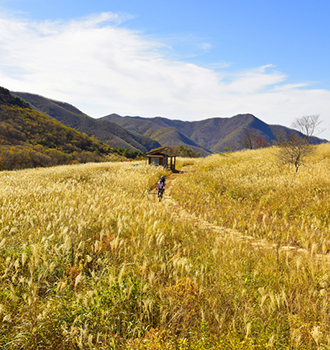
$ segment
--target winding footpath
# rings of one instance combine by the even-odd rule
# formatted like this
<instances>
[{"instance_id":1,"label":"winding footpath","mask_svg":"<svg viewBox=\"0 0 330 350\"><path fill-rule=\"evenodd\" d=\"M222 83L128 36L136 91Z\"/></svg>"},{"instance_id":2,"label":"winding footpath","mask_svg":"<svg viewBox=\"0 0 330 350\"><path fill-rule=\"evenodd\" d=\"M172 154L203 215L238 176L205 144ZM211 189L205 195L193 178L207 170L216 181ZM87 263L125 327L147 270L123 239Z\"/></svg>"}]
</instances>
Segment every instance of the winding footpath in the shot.
<instances>
[{"instance_id":1,"label":"winding footpath","mask_svg":"<svg viewBox=\"0 0 330 350\"><path fill-rule=\"evenodd\" d=\"M279 254L299 254L308 257L313 256L315 259L330 263L330 254L317 254L312 250L305 249L295 246L279 245L279 243L275 243L265 239L257 238L252 236L244 235L239 231L215 225L207 221L201 216L189 212L182 207L180 205L171 195L172 189L178 177L183 173L188 173L194 171L192 166L184 166L181 173L173 173L169 176L166 177L167 184L163 199L160 203L158 201L156 189L149 192L149 193L159 205L163 205L165 210L171 213L172 217L187 221L202 230L211 230L225 238L230 237L238 242L244 242L255 249L260 249L277 250Z\"/></svg>"}]
</instances>

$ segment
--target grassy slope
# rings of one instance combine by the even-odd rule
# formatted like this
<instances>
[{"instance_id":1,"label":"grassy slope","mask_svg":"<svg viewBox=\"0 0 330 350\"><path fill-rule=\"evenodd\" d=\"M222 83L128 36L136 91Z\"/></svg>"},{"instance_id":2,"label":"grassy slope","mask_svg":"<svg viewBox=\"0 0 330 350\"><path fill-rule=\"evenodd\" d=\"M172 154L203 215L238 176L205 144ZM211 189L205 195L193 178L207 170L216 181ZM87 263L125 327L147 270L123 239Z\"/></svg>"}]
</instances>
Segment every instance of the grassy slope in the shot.
<instances>
[{"instance_id":1,"label":"grassy slope","mask_svg":"<svg viewBox=\"0 0 330 350\"><path fill-rule=\"evenodd\" d=\"M174 196L187 209L199 212L212 222L237 229L243 233L308 248L317 243L320 250L326 251L330 250L330 182L329 178L330 156L330 143L321 145L315 147L316 153L306 160L306 164L295 175L295 170L291 167L277 165L276 149L272 148L232 153L228 155L215 155L196 162L197 173L183 176L178 180L178 186Z\"/></svg>"},{"instance_id":2,"label":"grassy slope","mask_svg":"<svg viewBox=\"0 0 330 350\"><path fill-rule=\"evenodd\" d=\"M255 249L247 243L239 242L231 236L222 236L207 228L200 227L183 216L176 216L176 209L163 202L159 203L144 191L153 188L163 170L159 168L113 163L102 163L0 173L0 209L1 213L0 248L0 347L16 349L65 349L82 348L105 349L290 349L310 349L328 346L330 314L328 306L330 279L329 265L321 259L317 260L308 254L300 255L272 250ZM212 188L223 185L212 176L223 167L236 185L238 193L242 191L234 171L242 163L250 172L241 184L252 183L249 194L259 196L259 188L270 181L267 173L276 173L275 164L270 168L263 168L263 163L268 164L269 154L260 151L253 153L245 152L226 158L212 156L198 163L197 172L177 179L176 185L186 197L187 207L206 216L208 212L202 208L207 199L213 212ZM314 179L319 185L312 202L317 202L330 194L320 186L323 180L321 168L315 166L319 162L328 165L329 149L321 149L313 165ZM194 181L198 178L209 198L196 197L197 186ZM282 185L292 180L291 171L283 169L284 173L278 180ZM228 187L232 205L241 200ZM296 197L304 200L299 186L294 186ZM226 200L227 192L222 192L223 200L232 208ZM309 182L308 188L315 188L314 182ZM271 199L274 192L269 192L266 198ZM139 186L131 185L132 177ZM244 157L250 164L250 169L245 162ZM197 200L198 207L192 207Z\"/></svg>"}]
</instances>

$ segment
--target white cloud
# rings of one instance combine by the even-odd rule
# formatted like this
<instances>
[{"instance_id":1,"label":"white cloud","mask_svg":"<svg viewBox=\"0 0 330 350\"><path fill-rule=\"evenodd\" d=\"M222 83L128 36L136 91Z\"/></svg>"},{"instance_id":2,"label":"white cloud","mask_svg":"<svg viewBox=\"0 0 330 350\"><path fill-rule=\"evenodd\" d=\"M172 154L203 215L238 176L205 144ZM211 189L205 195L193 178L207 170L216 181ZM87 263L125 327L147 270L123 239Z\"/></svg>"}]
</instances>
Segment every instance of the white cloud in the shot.
<instances>
[{"instance_id":1,"label":"white cloud","mask_svg":"<svg viewBox=\"0 0 330 350\"><path fill-rule=\"evenodd\" d=\"M118 24L127 19L111 13L105 13L67 22L55 22L47 21L39 23L0 14L0 85L15 91L22 91L40 94L55 99L69 102L93 117L101 116L115 112L123 115L162 116L179 119L198 120L215 116L230 116L240 113L252 113L266 122L290 125L294 118L309 114L321 114L321 119L330 121L330 91L324 90L308 89L307 83L286 84L286 75L278 71L271 64L234 73L228 70L229 64L218 64L216 70L177 60L165 54L167 46L164 42L153 40L139 32L123 28ZM207 50L211 48L209 44L203 43L202 47ZM323 137L330 138L330 132Z\"/></svg>"},{"instance_id":2,"label":"white cloud","mask_svg":"<svg viewBox=\"0 0 330 350\"><path fill-rule=\"evenodd\" d=\"M268 72L267 69L272 67L271 65L267 65L255 69L251 69L247 71L243 72L235 73L232 77L232 81L226 86L230 91L235 94L252 94L257 93L271 86L281 83L285 80L286 76L277 71Z\"/></svg>"}]
</instances>

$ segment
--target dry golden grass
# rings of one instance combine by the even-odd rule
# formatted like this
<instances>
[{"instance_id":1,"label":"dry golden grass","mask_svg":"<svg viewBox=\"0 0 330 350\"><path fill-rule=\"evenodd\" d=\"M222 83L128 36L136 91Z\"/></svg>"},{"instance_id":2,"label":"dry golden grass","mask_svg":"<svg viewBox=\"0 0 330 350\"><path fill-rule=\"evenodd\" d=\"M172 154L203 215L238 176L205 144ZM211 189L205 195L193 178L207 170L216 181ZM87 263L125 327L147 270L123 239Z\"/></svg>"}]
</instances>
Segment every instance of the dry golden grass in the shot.
<instances>
[{"instance_id":1,"label":"dry golden grass","mask_svg":"<svg viewBox=\"0 0 330 350\"><path fill-rule=\"evenodd\" d=\"M198 213L211 222L215 222L222 226L231 227L245 234L271 239L282 243L293 244L310 249L313 245L318 244L318 251L327 252L330 248L330 143L316 147L316 154L312 155L297 173L289 166L279 166L275 157L276 149L271 148L254 151L237 152L227 155L217 155L196 161L195 173L180 177L174 196L185 208Z\"/></svg>"},{"instance_id":2,"label":"dry golden grass","mask_svg":"<svg viewBox=\"0 0 330 350\"><path fill-rule=\"evenodd\" d=\"M330 289L330 271L327 259L315 259L316 246L311 253L284 252L277 249L257 249L247 242L238 242L234 235L222 234L192 221L189 216L180 215L170 201L159 202L147 191L153 188L162 173L162 169L129 163L101 163L0 173L1 222L0 227L0 347L6 349L290 349L328 348L330 343L330 315L328 304ZM225 157L215 156L194 162L196 172L179 175L173 188L173 193L189 210L195 210L213 221L220 221L220 216L214 219L205 208L205 199L212 212L217 213L215 206L222 202L219 195L217 201L212 200L212 191L218 180L217 173L226 173L236 186L238 193L246 193L264 183L275 189L277 166L266 151L244 152ZM318 155L306 171L320 186L326 179L319 164L329 164L329 151L320 147ZM292 171L284 168L278 184L289 183L286 188L299 190L300 173L292 180ZM254 186L248 187L249 181L241 175L241 182L236 176L239 164L249 170ZM326 232L315 231L314 237L326 237ZM273 239L282 239L281 235L272 235ZM231 202L240 202L232 195ZM194 193L203 190L207 194Z\"/></svg>"}]
</instances>

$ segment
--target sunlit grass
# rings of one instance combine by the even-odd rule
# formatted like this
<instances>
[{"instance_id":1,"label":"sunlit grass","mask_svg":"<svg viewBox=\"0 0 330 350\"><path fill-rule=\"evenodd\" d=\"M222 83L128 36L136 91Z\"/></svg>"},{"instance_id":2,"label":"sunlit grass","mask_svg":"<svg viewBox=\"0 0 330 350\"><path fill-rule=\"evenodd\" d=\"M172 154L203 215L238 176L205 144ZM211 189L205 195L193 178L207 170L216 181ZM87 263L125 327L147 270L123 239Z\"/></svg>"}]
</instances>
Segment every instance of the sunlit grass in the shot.
<instances>
[{"instance_id":1,"label":"sunlit grass","mask_svg":"<svg viewBox=\"0 0 330 350\"><path fill-rule=\"evenodd\" d=\"M238 152L227 155L215 155L196 162L195 173L182 176L178 181L174 195L177 200L188 209L197 212L208 220L223 226L234 228L245 234L261 237L309 248L316 243L321 251L326 252L330 249L330 179L329 175L330 165L330 144L316 146L316 153L308 159L305 165L296 174L293 168L281 166L277 163L277 159L274 155L276 149L272 148L253 151Z\"/></svg>"},{"instance_id":2,"label":"sunlit grass","mask_svg":"<svg viewBox=\"0 0 330 350\"><path fill-rule=\"evenodd\" d=\"M328 306L330 279L329 265L324 259L316 259L309 253L298 254L272 249L255 249L249 243L239 242L231 233L223 234L198 225L168 201L159 202L147 192L154 187L164 169L156 167L123 163L101 163L0 173L0 200L1 204L0 241L0 347L7 349L197 349L308 349L329 346L329 310ZM275 178L280 171L265 151L252 153L244 152L226 157L217 156L192 161L195 172L177 177L174 189L178 199L190 210L195 210L211 220L221 221L220 214L215 220L206 209L205 200L209 201L210 210L216 213L215 204L221 201L212 201L212 189L222 184L216 174L229 173L236 186L228 187L246 195L249 182L243 175L235 177L240 166L249 170L254 185L266 184L277 190ZM283 169L278 184L288 181L287 190L298 185L300 173L292 180L292 169ZM309 170L318 184L326 180L321 166L313 165ZM326 150L317 156L320 162L329 161ZM237 202L233 195L228 203ZM221 223L231 225L227 218ZM260 164L269 164L269 170ZM230 178L223 186L229 186Z\"/></svg>"}]
</instances>

